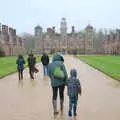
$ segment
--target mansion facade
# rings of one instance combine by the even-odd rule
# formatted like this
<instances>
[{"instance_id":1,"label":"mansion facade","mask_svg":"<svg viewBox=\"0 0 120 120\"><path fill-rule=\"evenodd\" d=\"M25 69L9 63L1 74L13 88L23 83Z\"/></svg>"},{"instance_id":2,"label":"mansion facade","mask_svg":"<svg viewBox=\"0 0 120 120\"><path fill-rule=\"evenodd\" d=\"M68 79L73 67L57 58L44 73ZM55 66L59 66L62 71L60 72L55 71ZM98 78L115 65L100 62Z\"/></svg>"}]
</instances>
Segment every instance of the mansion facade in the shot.
<instances>
[{"instance_id":1,"label":"mansion facade","mask_svg":"<svg viewBox=\"0 0 120 120\"><path fill-rule=\"evenodd\" d=\"M120 54L120 29L116 29L116 31L115 32L111 32L105 36L105 40L103 42L104 53L107 54Z\"/></svg>"},{"instance_id":2,"label":"mansion facade","mask_svg":"<svg viewBox=\"0 0 120 120\"><path fill-rule=\"evenodd\" d=\"M24 47L24 43L22 38L16 35L16 30L12 28L7 26L8 25L4 25L0 24L0 50L4 52L5 56L11 56L15 55L24 54L25 50Z\"/></svg>"},{"instance_id":3,"label":"mansion facade","mask_svg":"<svg viewBox=\"0 0 120 120\"><path fill-rule=\"evenodd\" d=\"M67 33L67 23L65 18L62 18L60 24L60 33L58 33L55 31L55 27L49 28L47 28L47 32L43 32L43 30L41 26L36 26L34 30L35 30L35 37L34 35L35 41L35 53L40 54L42 54L44 52L50 53L54 52L71 53L75 52L79 54L92 54L94 52L93 45L93 32L94 28L90 25L89 25L85 28L84 32L76 32L74 26L72 26L71 31L71 33Z\"/></svg>"}]
</instances>

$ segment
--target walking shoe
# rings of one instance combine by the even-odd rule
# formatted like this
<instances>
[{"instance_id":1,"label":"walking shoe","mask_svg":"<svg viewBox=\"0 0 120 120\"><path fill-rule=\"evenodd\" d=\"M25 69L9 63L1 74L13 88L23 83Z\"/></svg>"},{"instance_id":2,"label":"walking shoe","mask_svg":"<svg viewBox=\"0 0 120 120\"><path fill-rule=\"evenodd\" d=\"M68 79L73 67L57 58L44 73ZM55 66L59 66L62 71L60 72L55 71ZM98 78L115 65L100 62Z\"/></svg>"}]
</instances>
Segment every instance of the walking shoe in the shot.
<instances>
[{"instance_id":1,"label":"walking shoe","mask_svg":"<svg viewBox=\"0 0 120 120\"><path fill-rule=\"evenodd\" d=\"M56 111L54 112L54 116L58 115L59 113L60 112Z\"/></svg>"},{"instance_id":2,"label":"walking shoe","mask_svg":"<svg viewBox=\"0 0 120 120\"><path fill-rule=\"evenodd\" d=\"M61 115L63 115L63 100L60 100L60 107Z\"/></svg>"}]
</instances>

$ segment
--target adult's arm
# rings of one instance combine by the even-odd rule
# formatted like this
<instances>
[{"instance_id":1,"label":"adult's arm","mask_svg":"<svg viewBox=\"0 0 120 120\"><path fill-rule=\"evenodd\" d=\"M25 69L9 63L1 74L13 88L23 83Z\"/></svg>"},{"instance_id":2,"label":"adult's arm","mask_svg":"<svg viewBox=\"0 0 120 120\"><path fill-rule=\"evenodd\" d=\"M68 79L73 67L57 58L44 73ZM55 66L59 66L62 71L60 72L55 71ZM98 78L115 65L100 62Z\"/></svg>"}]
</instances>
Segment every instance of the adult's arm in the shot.
<instances>
[{"instance_id":1,"label":"adult's arm","mask_svg":"<svg viewBox=\"0 0 120 120\"><path fill-rule=\"evenodd\" d=\"M48 75L51 79L51 64L48 64Z\"/></svg>"},{"instance_id":2,"label":"adult's arm","mask_svg":"<svg viewBox=\"0 0 120 120\"><path fill-rule=\"evenodd\" d=\"M47 61L49 65L49 56L47 56Z\"/></svg>"},{"instance_id":3,"label":"adult's arm","mask_svg":"<svg viewBox=\"0 0 120 120\"><path fill-rule=\"evenodd\" d=\"M43 55L41 58L41 62L43 62Z\"/></svg>"},{"instance_id":4,"label":"adult's arm","mask_svg":"<svg viewBox=\"0 0 120 120\"><path fill-rule=\"evenodd\" d=\"M63 67L65 74L65 85L69 84L68 83L68 76L66 68L63 63Z\"/></svg>"}]
</instances>

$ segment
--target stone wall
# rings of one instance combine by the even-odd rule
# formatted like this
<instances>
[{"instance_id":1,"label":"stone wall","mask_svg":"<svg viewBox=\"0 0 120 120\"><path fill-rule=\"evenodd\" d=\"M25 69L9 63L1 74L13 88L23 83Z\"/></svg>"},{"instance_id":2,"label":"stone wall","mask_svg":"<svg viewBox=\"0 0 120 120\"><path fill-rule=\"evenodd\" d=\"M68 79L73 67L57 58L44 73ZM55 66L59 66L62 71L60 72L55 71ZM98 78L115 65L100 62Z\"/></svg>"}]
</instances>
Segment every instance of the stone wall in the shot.
<instances>
[{"instance_id":1,"label":"stone wall","mask_svg":"<svg viewBox=\"0 0 120 120\"><path fill-rule=\"evenodd\" d=\"M105 54L120 54L120 30L116 30L116 32L114 33L111 32L109 35L106 35L106 38L103 43L104 53Z\"/></svg>"},{"instance_id":2,"label":"stone wall","mask_svg":"<svg viewBox=\"0 0 120 120\"><path fill-rule=\"evenodd\" d=\"M0 43L1 49L5 52L3 53L7 56L14 56L15 55L24 54L25 52L23 39L17 36L16 34L16 30L12 28L7 26L8 25L4 25L0 24Z\"/></svg>"}]
</instances>

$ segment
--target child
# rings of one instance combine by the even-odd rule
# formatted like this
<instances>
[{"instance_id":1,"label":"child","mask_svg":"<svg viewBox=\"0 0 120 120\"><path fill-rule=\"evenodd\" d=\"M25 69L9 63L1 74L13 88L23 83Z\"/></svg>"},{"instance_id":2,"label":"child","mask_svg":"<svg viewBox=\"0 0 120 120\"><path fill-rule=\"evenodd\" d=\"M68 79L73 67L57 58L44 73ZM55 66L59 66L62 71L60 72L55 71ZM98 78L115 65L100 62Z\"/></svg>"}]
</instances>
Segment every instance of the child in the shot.
<instances>
[{"instance_id":1,"label":"child","mask_svg":"<svg viewBox=\"0 0 120 120\"><path fill-rule=\"evenodd\" d=\"M77 108L78 94L82 95L81 94L81 86L79 80L78 78L77 80L77 73L76 69L72 69L70 72L70 78L68 80L68 89L69 103L69 110L68 114L71 120L72 118L71 119L72 115L72 109L73 111L73 115L75 118L77 114L76 111Z\"/></svg>"},{"instance_id":2,"label":"child","mask_svg":"<svg viewBox=\"0 0 120 120\"><path fill-rule=\"evenodd\" d=\"M24 79L23 78L23 73L25 61L22 55L19 55L17 61L16 61L18 73L19 79L20 80Z\"/></svg>"}]
</instances>

